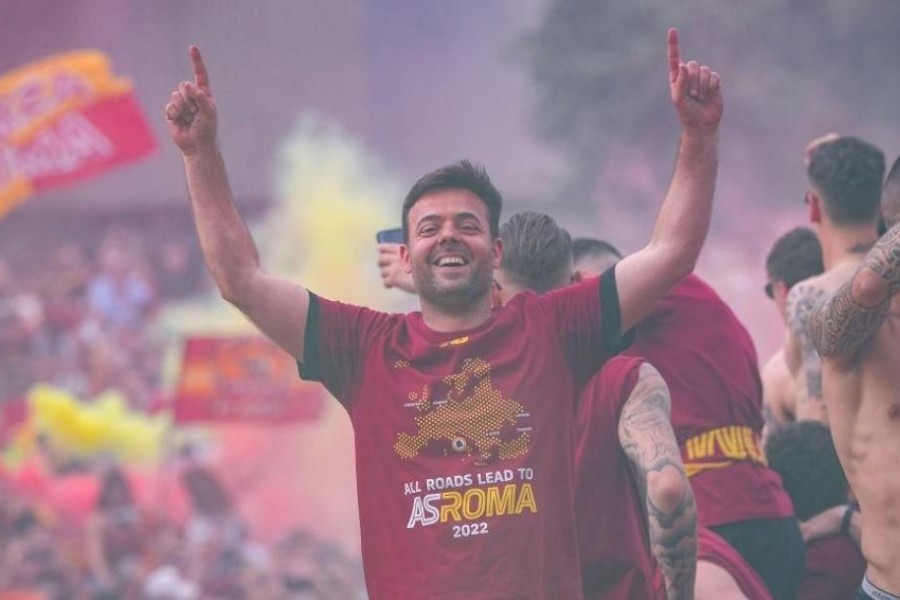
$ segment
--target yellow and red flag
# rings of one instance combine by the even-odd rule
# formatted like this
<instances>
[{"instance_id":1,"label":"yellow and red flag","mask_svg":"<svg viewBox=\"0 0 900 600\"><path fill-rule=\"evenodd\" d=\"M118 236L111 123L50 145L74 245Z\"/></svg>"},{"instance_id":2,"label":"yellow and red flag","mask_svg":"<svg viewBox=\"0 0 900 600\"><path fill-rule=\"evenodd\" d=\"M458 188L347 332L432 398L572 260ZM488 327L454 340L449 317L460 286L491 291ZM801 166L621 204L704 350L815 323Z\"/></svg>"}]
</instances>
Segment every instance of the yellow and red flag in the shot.
<instances>
[{"instance_id":1,"label":"yellow and red flag","mask_svg":"<svg viewBox=\"0 0 900 600\"><path fill-rule=\"evenodd\" d=\"M0 77L0 217L31 195L50 188L90 178L118 165L143 157L156 148L156 143L134 95L130 80L113 76L109 59L103 53L92 50L81 50L51 56L18 68Z\"/></svg>"},{"instance_id":2,"label":"yellow and red flag","mask_svg":"<svg viewBox=\"0 0 900 600\"><path fill-rule=\"evenodd\" d=\"M191 337L186 340L181 372L173 404L174 420L179 423L192 422L252 422L276 424L317 419L322 410L326 392L320 385L299 380L296 361L267 338L255 337Z\"/></svg>"}]
</instances>

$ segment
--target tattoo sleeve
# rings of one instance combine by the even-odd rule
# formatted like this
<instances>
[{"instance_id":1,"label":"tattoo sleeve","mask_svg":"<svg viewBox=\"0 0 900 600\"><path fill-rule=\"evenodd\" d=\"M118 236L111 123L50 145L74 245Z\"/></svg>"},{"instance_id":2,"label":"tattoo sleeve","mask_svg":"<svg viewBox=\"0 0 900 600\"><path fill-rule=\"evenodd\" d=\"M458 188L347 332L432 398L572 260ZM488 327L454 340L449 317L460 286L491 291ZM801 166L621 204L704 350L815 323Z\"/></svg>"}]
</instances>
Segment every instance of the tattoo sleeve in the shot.
<instances>
[{"instance_id":1,"label":"tattoo sleeve","mask_svg":"<svg viewBox=\"0 0 900 600\"><path fill-rule=\"evenodd\" d=\"M822 405L821 360L813 341L813 337L810 332L811 318L817 306L823 299L825 294L822 289L812 284L801 283L794 286L788 295L787 316L788 327L800 350L801 356L801 365L806 386L807 394L799 394L797 400L797 413L803 412L800 403L812 403ZM823 406L818 407L823 410Z\"/></svg>"},{"instance_id":2,"label":"tattoo sleeve","mask_svg":"<svg viewBox=\"0 0 900 600\"><path fill-rule=\"evenodd\" d=\"M681 456L670 420L670 399L667 386L655 368L645 363L641 368L638 382L624 406L619 420L619 437L622 448L628 457L646 509L651 549L664 574L669 600L693 598L697 547L697 517L693 494L681 460Z\"/></svg>"},{"instance_id":3,"label":"tattoo sleeve","mask_svg":"<svg viewBox=\"0 0 900 600\"><path fill-rule=\"evenodd\" d=\"M879 329L886 319L892 298L900 289L900 224L896 224L884 235L868 253L859 269L850 280L814 312L811 327L813 338L821 356L842 356L848 359Z\"/></svg>"}]
</instances>

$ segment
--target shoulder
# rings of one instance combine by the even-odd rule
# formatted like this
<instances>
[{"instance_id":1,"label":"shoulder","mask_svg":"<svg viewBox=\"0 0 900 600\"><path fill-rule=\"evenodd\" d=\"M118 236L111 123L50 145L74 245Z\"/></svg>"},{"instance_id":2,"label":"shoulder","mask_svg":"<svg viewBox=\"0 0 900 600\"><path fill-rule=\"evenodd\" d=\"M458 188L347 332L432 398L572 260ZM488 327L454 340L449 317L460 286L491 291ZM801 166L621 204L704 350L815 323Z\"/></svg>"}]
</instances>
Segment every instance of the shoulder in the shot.
<instances>
[{"instance_id":1,"label":"shoulder","mask_svg":"<svg viewBox=\"0 0 900 600\"><path fill-rule=\"evenodd\" d=\"M642 367L645 365L650 366L645 360L639 357L630 355L617 355L608 360L603 366L599 372L598 377L605 381L619 381L631 373L639 377Z\"/></svg>"},{"instance_id":2,"label":"shoulder","mask_svg":"<svg viewBox=\"0 0 900 600\"><path fill-rule=\"evenodd\" d=\"M857 260L843 263L825 272L818 276L820 287L827 292L832 292L837 290L855 274L862 264L862 260Z\"/></svg>"},{"instance_id":3,"label":"shoulder","mask_svg":"<svg viewBox=\"0 0 900 600\"><path fill-rule=\"evenodd\" d=\"M789 369L785 356L784 349L780 349L764 364L761 370L761 377L763 389L763 402L774 407L783 407L791 404L790 400L796 384L795 376Z\"/></svg>"},{"instance_id":4,"label":"shoulder","mask_svg":"<svg viewBox=\"0 0 900 600\"><path fill-rule=\"evenodd\" d=\"M823 279L824 274L801 281L793 286L787 296L787 314L789 318L807 318L812 309L819 302L825 297L829 288L828 279Z\"/></svg>"},{"instance_id":5,"label":"shoulder","mask_svg":"<svg viewBox=\"0 0 900 600\"><path fill-rule=\"evenodd\" d=\"M642 366L647 365L646 361L636 356L618 355L609 359L591 381L591 394L595 399L601 399L605 402L621 405L630 395L636 386L640 378Z\"/></svg>"},{"instance_id":6,"label":"shoulder","mask_svg":"<svg viewBox=\"0 0 900 600\"><path fill-rule=\"evenodd\" d=\"M792 375L787 365L783 348L781 348L766 361L761 370L763 377L767 377L773 381L781 380L786 377L791 379Z\"/></svg>"}]
</instances>

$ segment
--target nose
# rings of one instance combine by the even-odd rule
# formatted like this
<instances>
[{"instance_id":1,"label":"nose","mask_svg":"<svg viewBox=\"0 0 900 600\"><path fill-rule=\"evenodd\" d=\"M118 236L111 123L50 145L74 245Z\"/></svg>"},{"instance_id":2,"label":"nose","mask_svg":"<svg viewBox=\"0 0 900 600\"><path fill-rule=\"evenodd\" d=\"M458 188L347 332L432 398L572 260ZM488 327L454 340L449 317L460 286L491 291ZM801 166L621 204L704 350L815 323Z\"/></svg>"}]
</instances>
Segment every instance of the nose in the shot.
<instances>
[{"instance_id":1,"label":"nose","mask_svg":"<svg viewBox=\"0 0 900 600\"><path fill-rule=\"evenodd\" d=\"M458 233L455 224L450 221L443 223L441 230L440 229L439 243L445 244L458 241L459 239Z\"/></svg>"}]
</instances>

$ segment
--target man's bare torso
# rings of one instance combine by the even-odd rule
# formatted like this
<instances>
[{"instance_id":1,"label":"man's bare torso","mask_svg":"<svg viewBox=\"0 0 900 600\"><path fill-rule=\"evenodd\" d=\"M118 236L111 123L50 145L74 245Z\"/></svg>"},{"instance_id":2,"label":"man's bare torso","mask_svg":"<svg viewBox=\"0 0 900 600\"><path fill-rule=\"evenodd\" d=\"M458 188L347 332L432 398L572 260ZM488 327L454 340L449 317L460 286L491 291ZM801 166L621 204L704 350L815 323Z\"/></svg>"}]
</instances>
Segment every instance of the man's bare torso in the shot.
<instances>
[{"instance_id":1,"label":"man's bare torso","mask_svg":"<svg viewBox=\"0 0 900 600\"><path fill-rule=\"evenodd\" d=\"M861 508L862 526L862 549L869 565L868 574L873 583L895 593L900 592L900 297L894 299L890 315L872 339L862 347L852 359L828 358L822 361L823 394L830 419L832 434L839 457Z\"/></svg>"}]
</instances>

